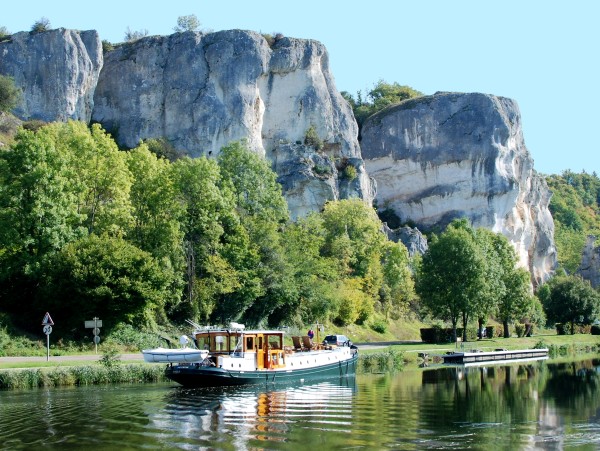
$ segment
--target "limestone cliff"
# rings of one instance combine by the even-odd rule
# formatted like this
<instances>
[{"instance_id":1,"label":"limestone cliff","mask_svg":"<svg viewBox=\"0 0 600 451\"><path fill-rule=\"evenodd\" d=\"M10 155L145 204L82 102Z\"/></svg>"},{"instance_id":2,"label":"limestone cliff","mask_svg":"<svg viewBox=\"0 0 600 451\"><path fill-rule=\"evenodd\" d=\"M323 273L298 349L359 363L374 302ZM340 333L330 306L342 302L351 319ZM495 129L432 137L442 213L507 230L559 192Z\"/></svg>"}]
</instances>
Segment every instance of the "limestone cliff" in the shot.
<instances>
[{"instance_id":1,"label":"limestone cliff","mask_svg":"<svg viewBox=\"0 0 600 451\"><path fill-rule=\"evenodd\" d=\"M162 37L150 37L123 45L107 54L95 94L94 120L112 132L120 145L134 148L142 139L165 137L177 148L193 156L216 156L220 148L235 140L246 139L251 149L271 160L280 178L294 218L322 207L326 201L349 197L359 197L371 202L373 189L364 168L357 139L357 126L350 108L337 90L330 72L327 52L324 46L316 41L284 38L276 42L272 49L260 34L242 30L230 30L207 34L188 32ZM318 152L303 145L306 132L312 126L324 145ZM356 177L351 180L342 180L336 171L341 162L355 166Z\"/></svg>"},{"instance_id":2,"label":"limestone cliff","mask_svg":"<svg viewBox=\"0 0 600 451\"><path fill-rule=\"evenodd\" d=\"M590 281L592 287L596 288L600 287L600 247L596 246L597 236L589 235L586 240L586 243L583 252L580 266L577 273L584 279Z\"/></svg>"},{"instance_id":3,"label":"limestone cliff","mask_svg":"<svg viewBox=\"0 0 600 451\"><path fill-rule=\"evenodd\" d=\"M20 32L12 35L9 40L0 43L0 74L12 77L16 85L24 91L20 102L14 113L23 120L36 119L47 121L74 119L89 122L92 114L94 91L103 62L102 46L97 31L76 31L61 28L39 33Z\"/></svg>"},{"instance_id":4,"label":"limestone cliff","mask_svg":"<svg viewBox=\"0 0 600 451\"><path fill-rule=\"evenodd\" d=\"M556 253L553 240L554 226L548 207L550 196L546 183L533 169L533 161L524 144L519 110L516 102L505 98L481 94L438 93L434 95L405 101L370 117L363 126L361 146L367 170L377 183L377 203L380 209L391 209L403 222L410 221L425 229L435 226L446 226L453 218L466 217L476 226L481 226L504 234L514 245L522 265L530 270L535 284L542 283L550 274L556 265Z\"/></svg>"}]
</instances>

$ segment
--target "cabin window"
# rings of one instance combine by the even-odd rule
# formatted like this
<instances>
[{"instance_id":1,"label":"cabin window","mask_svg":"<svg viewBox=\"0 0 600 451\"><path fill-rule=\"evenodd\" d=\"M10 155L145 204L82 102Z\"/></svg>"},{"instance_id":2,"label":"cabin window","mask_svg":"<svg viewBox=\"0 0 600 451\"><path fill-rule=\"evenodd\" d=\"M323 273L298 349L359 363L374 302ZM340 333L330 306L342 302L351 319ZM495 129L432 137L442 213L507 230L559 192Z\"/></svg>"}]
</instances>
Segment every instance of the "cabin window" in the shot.
<instances>
[{"instance_id":1,"label":"cabin window","mask_svg":"<svg viewBox=\"0 0 600 451\"><path fill-rule=\"evenodd\" d=\"M246 339L246 345L245 350L248 351L254 351L254 344L255 336L247 336Z\"/></svg>"},{"instance_id":2,"label":"cabin window","mask_svg":"<svg viewBox=\"0 0 600 451\"><path fill-rule=\"evenodd\" d=\"M216 337L215 335L215 350L218 351L224 351L225 337L221 335L217 335Z\"/></svg>"}]
</instances>

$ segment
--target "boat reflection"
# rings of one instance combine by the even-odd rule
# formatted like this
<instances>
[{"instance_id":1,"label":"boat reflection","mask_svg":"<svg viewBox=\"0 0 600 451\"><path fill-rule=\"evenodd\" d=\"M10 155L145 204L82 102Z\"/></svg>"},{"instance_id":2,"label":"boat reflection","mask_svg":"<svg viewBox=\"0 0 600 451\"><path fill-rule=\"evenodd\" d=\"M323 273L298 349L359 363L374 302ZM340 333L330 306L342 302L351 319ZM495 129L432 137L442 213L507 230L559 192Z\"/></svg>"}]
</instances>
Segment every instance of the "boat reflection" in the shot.
<instances>
[{"instance_id":1,"label":"boat reflection","mask_svg":"<svg viewBox=\"0 0 600 451\"><path fill-rule=\"evenodd\" d=\"M232 436L232 444L238 449L246 449L249 440L266 440L275 442L285 440L292 424L295 429L313 429L321 431L331 428L339 432L351 431L353 397L356 392L356 381L354 376L320 382L290 385L201 388L191 388L177 387L170 391L165 400L167 405L160 413L154 412L148 414L154 428L179 437L186 437L195 442L204 438L208 444L216 437L225 433Z\"/></svg>"}]
</instances>

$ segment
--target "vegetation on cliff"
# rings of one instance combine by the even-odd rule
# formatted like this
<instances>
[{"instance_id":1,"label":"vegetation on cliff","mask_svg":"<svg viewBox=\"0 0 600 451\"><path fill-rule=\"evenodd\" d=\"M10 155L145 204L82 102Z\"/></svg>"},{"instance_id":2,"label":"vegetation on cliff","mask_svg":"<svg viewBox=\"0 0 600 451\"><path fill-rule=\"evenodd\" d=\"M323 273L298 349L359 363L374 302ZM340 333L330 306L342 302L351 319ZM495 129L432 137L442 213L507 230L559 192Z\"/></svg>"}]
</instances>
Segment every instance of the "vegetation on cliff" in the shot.
<instances>
[{"instance_id":1,"label":"vegetation on cliff","mask_svg":"<svg viewBox=\"0 0 600 451\"><path fill-rule=\"evenodd\" d=\"M596 173L590 174L583 172L578 174L568 170L559 175L551 175L546 178L549 187L552 192L552 196L549 207L553 217L555 226L555 242L558 253L558 260L561 267L570 274L575 274L579 268L587 235L600 236L600 180Z\"/></svg>"}]
</instances>

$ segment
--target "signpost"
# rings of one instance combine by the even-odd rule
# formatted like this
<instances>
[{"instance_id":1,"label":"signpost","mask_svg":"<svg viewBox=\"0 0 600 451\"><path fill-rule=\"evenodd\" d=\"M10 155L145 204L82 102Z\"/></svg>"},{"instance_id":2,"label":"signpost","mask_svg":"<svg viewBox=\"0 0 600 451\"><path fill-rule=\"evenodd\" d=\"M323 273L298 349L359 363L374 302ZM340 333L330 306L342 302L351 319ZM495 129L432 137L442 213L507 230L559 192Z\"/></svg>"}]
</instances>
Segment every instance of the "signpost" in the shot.
<instances>
[{"instance_id":1,"label":"signpost","mask_svg":"<svg viewBox=\"0 0 600 451\"><path fill-rule=\"evenodd\" d=\"M93 320L89 321L85 320L85 328L89 328L93 329L94 338L93 339L95 346L95 352L97 355L97 347L100 341L100 337L99 335L100 331L100 327L102 327L102 320L94 316Z\"/></svg>"},{"instance_id":2,"label":"signpost","mask_svg":"<svg viewBox=\"0 0 600 451\"><path fill-rule=\"evenodd\" d=\"M45 334L47 338L47 361L49 361L49 335L51 334L54 323L49 313L47 311L42 321L43 331Z\"/></svg>"}]
</instances>

